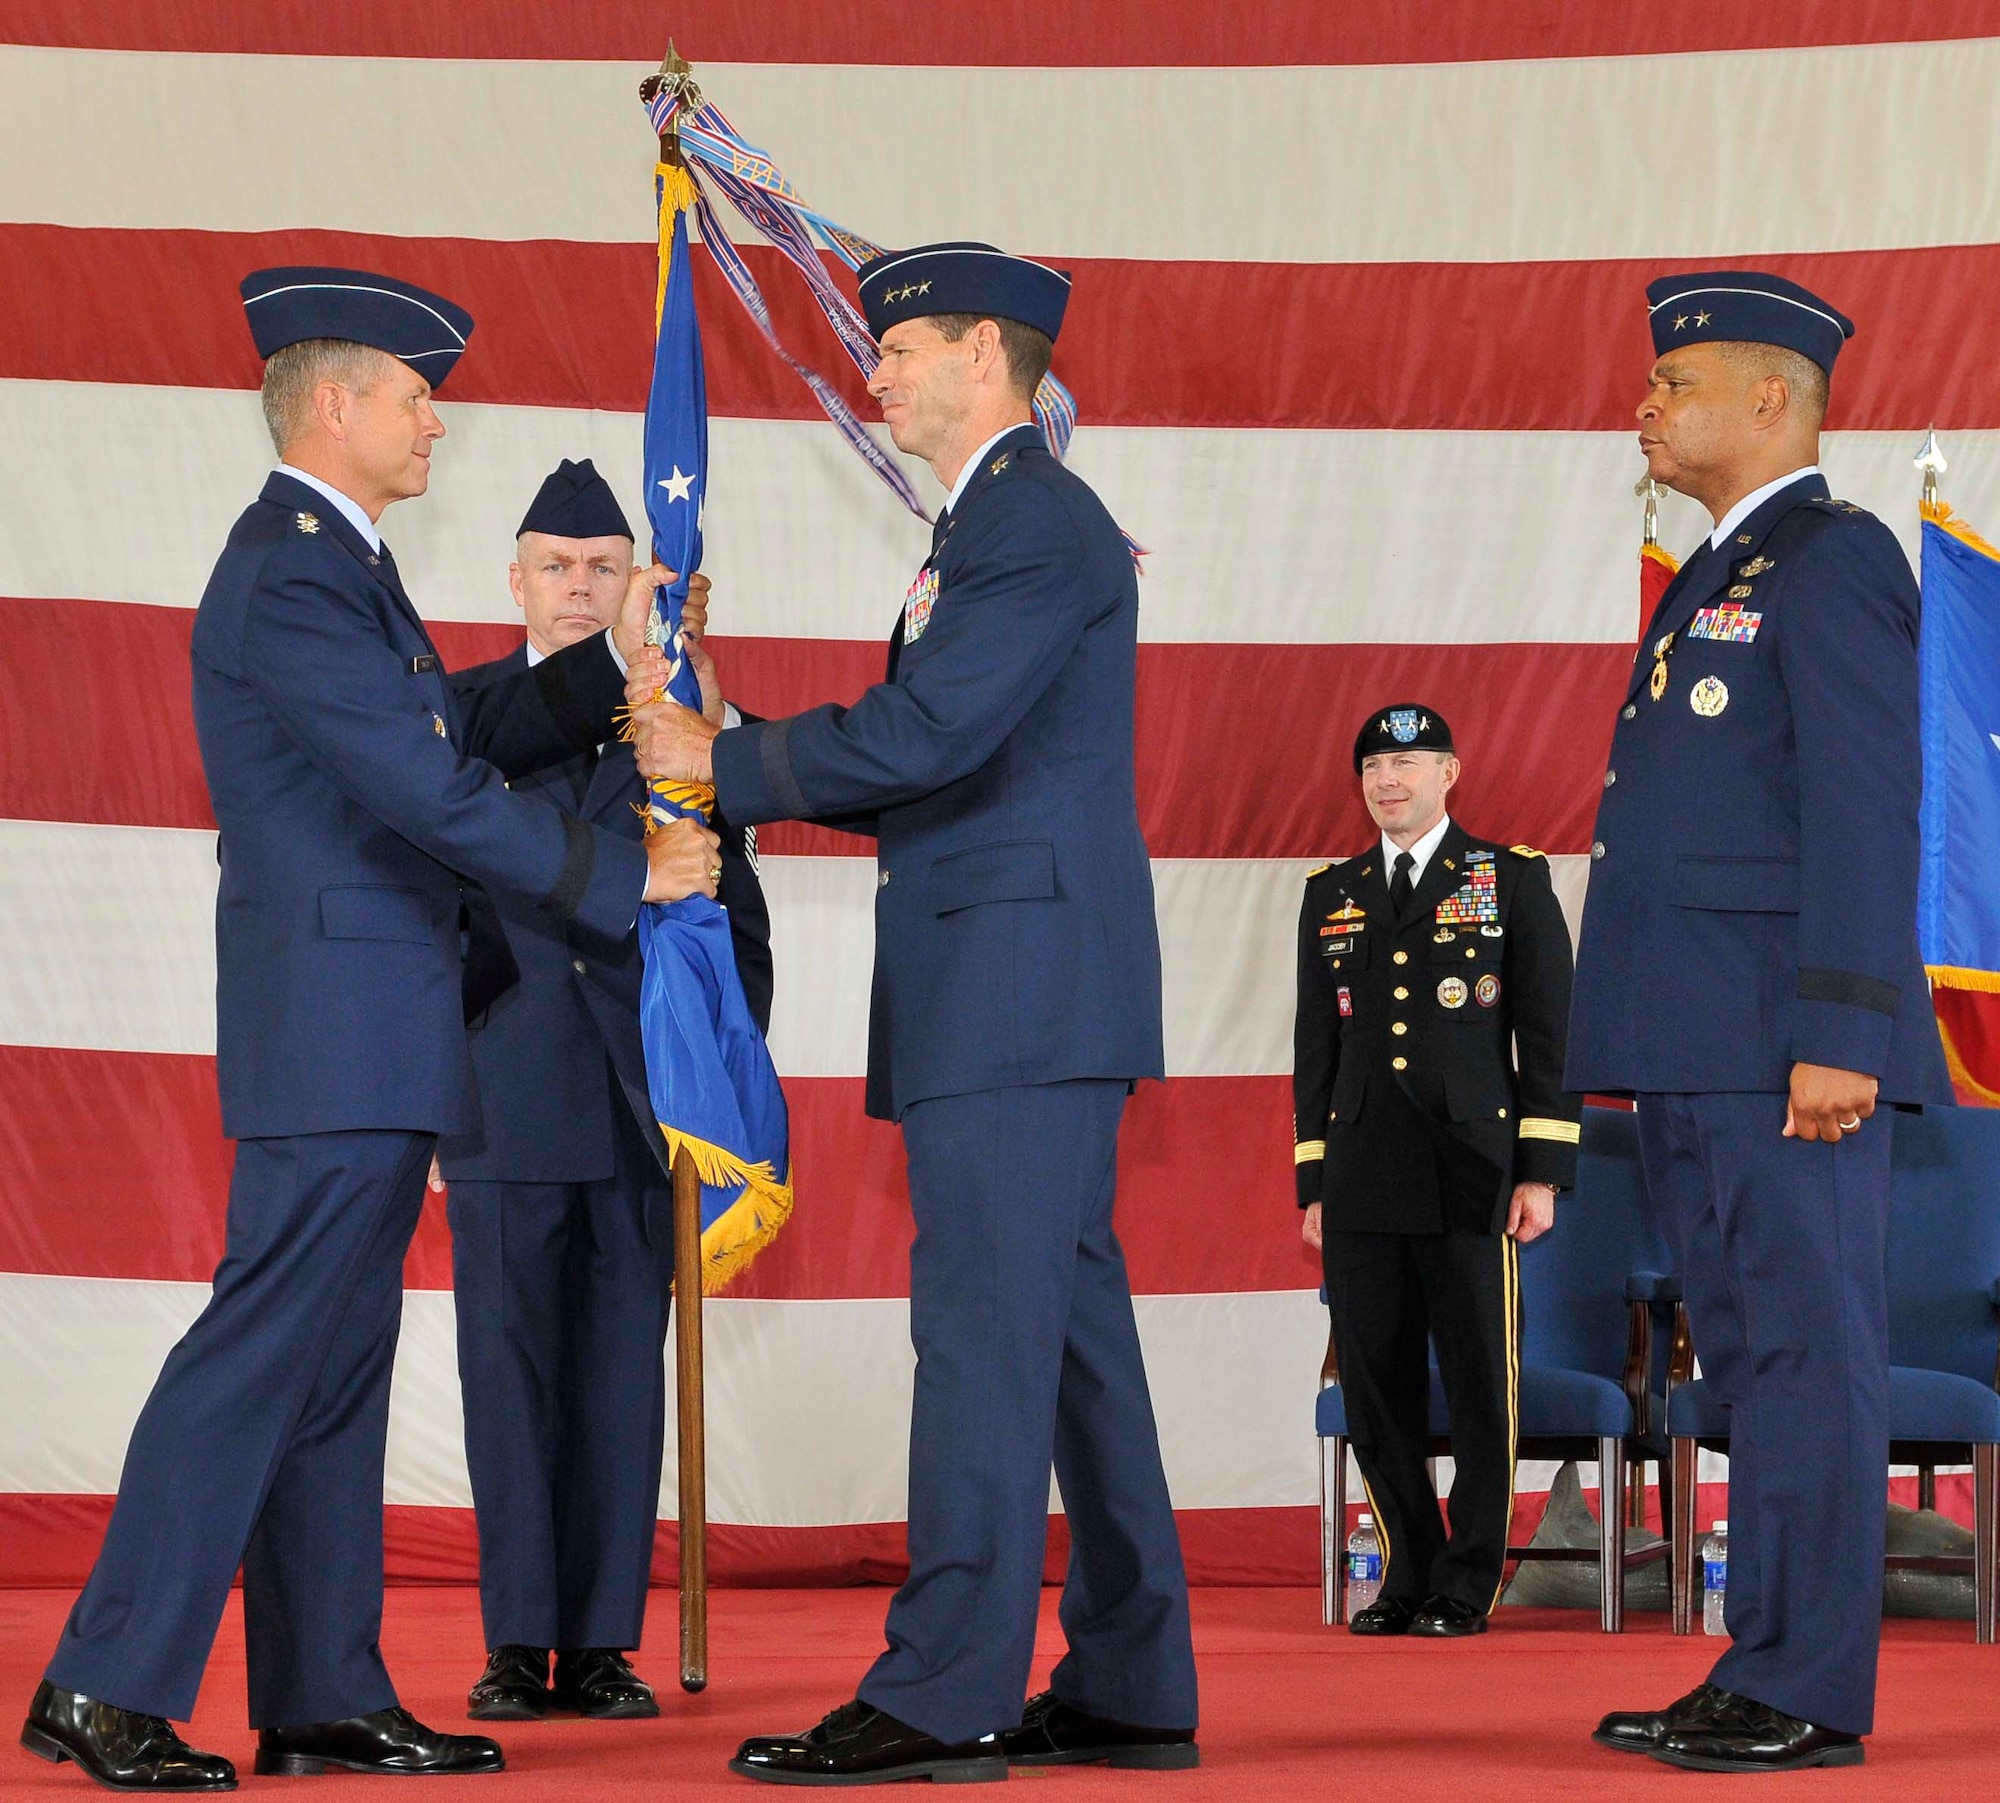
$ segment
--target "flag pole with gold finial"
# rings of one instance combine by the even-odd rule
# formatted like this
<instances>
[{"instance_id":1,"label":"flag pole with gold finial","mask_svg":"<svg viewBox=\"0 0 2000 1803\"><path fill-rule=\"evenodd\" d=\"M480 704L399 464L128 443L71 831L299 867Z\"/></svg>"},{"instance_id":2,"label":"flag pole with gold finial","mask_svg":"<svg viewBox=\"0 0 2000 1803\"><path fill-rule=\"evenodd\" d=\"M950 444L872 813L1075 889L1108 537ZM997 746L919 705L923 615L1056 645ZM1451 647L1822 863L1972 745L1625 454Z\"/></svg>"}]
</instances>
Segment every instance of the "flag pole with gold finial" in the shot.
<instances>
[{"instance_id":1,"label":"flag pole with gold finial","mask_svg":"<svg viewBox=\"0 0 2000 1803\"><path fill-rule=\"evenodd\" d=\"M680 1680L683 1690L694 1694L706 1688L708 1667L702 1241L702 1183L692 1151L684 1144L675 1151L672 1162L675 1350L678 1440L678 1496ZM690 65L679 57L671 41L659 71L641 84L640 98L649 104L663 86L676 85L688 100L699 103ZM675 120L659 136L659 161L665 169L684 169Z\"/></svg>"}]
</instances>

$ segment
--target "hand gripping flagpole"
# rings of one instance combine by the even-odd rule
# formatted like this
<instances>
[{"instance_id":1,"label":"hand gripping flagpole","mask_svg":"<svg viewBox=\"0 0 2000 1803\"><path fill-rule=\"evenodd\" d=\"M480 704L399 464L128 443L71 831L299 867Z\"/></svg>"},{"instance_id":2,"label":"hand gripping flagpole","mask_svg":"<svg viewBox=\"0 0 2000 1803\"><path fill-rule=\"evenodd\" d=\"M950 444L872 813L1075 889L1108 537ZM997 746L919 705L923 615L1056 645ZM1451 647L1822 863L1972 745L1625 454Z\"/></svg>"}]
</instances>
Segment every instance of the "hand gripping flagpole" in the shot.
<instances>
[{"instance_id":1,"label":"hand gripping flagpole","mask_svg":"<svg viewBox=\"0 0 2000 1803\"><path fill-rule=\"evenodd\" d=\"M706 1688L708 1667L702 1237L702 1182L693 1152L682 1142L672 1157L675 1346L677 1387L680 1682L685 1692L697 1693ZM692 93L691 70L670 45L659 74L642 83L641 98L648 103L664 85ZM684 168L675 121L659 133L659 162L671 168Z\"/></svg>"}]
</instances>

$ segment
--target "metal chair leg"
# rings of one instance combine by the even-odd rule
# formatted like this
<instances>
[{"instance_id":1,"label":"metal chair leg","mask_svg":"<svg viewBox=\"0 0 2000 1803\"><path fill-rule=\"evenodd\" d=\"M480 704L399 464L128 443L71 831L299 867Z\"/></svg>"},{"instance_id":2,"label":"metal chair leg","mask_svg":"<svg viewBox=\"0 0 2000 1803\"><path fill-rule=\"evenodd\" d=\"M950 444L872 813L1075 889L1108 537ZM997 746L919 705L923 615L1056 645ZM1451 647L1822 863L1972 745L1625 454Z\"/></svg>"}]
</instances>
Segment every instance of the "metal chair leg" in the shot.
<instances>
[{"instance_id":1,"label":"metal chair leg","mask_svg":"<svg viewBox=\"0 0 2000 1803\"><path fill-rule=\"evenodd\" d=\"M1977 1645L1990 1645L1996 1642L1996 1600L1996 1585L2000 1585L2000 1445L1989 1443L1973 1446L1974 1488L1974 1518L1975 1633Z\"/></svg>"},{"instance_id":2,"label":"metal chair leg","mask_svg":"<svg viewBox=\"0 0 2000 1803\"><path fill-rule=\"evenodd\" d=\"M1672 1517L1670 1579L1673 1633L1684 1636L1692 1632L1695 1601L1695 1548L1697 1505L1697 1442L1692 1439L1675 1438L1672 1442Z\"/></svg>"},{"instance_id":3,"label":"metal chair leg","mask_svg":"<svg viewBox=\"0 0 2000 1803\"><path fill-rule=\"evenodd\" d=\"M1347 1439L1343 1436L1326 1436L1321 1441L1320 1504L1322 1539L1322 1621L1328 1627L1343 1624L1346 1619L1345 1588L1345 1546Z\"/></svg>"},{"instance_id":4,"label":"metal chair leg","mask_svg":"<svg viewBox=\"0 0 2000 1803\"><path fill-rule=\"evenodd\" d=\"M1644 1527L1645 1520L1648 1463L1642 1451L1638 1456L1632 1458L1630 1465L1630 1508L1626 1523L1632 1527Z\"/></svg>"},{"instance_id":5,"label":"metal chair leg","mask_svg":"<svg viewBox=\"0 0 2000 1803\"><path fill-rule=\"evenodd\" d=\"M1600 1437L1600 1619L1603 1633L1623 1632L1626 1528L1623 1505L1626 1482L1626 1446L1621 1437Z\"/></svg>"}]
</instances>

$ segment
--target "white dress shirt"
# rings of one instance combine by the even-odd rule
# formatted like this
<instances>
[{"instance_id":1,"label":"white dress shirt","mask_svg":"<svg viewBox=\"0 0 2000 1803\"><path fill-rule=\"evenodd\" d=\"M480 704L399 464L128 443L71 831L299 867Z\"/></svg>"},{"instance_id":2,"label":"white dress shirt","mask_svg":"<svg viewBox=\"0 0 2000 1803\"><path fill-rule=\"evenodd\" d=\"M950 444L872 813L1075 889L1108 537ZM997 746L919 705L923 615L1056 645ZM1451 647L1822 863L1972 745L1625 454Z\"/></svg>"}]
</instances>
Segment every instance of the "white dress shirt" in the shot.
<instances>
[{"instance_id":1,"label":"white dress shirt","mask_svg":"<svg viewBox=\"0 0 2000 1803\"><path fill-rule=\"evenodd\" d=\"M1790 472L1766 484L1739 500L1717 524L1709 539L1711 549L1719 550L1725 542L1754 511L1786 486L1822 473L1815 463Z\"/></svg>"},{"instance_id":2,"label":"white dress shirt","mask_svg":"<svg viewBox=\"0 0 2000 1803\"><path fill-rule=\"evenodd\" d=\"M1407 848L1398 848L1385 832L1380 843L1385 861L1385 877L1393 879L1396 859L1406 850L1414 860L1410 873L1412 888L1421 883L1430 859L1436 851L1451 823L1448 812L1440 816L1436 824L1419 839Z\"/></svg>"}]
</instances>

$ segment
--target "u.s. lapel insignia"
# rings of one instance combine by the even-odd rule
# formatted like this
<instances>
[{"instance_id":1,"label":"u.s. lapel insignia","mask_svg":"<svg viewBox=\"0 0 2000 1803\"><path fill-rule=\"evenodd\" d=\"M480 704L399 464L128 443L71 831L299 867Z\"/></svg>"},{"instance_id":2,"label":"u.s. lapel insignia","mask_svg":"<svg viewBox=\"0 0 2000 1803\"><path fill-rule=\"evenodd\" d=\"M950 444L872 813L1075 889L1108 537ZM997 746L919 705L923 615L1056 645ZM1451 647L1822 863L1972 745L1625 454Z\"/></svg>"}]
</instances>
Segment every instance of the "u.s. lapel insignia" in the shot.
<instances>
[{"instance_id":1,"label":"u.s. lapel insignia","mask_svg":"<svg viewBox=\"0 0 2000 1803\"><path fill-rule=\"evenodd\" d=\"M1719 716L1727 707L1729 699L1727 687L1721 680L1709 675L1696 683L1690 693L1690 706L1697 715L1707 719Z\"/></svg>"},{"instance_id":2,"label":"u.s. lapel insignia","mask_svg":"<svg viewBox=\"0 0 2000 1803\"><path fill-rule=\"evenodd\" d=\"M295 516L295 524L298 531L307 535L319 533L322 523L315 514L309 511L300 511Z\"/></svg>"}]
</instances>

